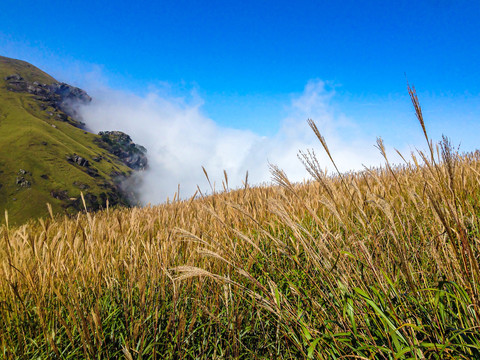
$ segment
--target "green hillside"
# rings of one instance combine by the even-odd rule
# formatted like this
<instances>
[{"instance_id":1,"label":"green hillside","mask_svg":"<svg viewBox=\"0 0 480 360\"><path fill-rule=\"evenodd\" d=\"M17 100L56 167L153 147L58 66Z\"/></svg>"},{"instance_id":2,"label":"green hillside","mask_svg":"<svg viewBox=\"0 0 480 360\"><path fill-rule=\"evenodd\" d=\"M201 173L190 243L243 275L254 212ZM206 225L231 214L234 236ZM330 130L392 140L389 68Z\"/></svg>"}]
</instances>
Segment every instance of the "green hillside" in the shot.
<instances>
[{"instance_id":1,"label":"green hillside","mask_svg":"<svg viewBox=\"0 0 480 360\"><path fill-rule=\"evenodd\" d=\"M23 61L0 57L0 200L1 222L5 222L3 214L7 209L10 223L19 224L31 218L41 217L48 214L47 203L52 205L54 213L62 213L73 214L83 207L80 192L84 194L88 207L94 210L105 206L107 198L111 205L119 204L128 205L127 197L119 189L118 182L121 177L129 176L132 172L119 158L100 146L102 137L86 131L79 127L80 123L73 119L58 107L52 105L52 101L46 101L42 91L58 81L34 66Z\"/></svg>"}]
</instances>

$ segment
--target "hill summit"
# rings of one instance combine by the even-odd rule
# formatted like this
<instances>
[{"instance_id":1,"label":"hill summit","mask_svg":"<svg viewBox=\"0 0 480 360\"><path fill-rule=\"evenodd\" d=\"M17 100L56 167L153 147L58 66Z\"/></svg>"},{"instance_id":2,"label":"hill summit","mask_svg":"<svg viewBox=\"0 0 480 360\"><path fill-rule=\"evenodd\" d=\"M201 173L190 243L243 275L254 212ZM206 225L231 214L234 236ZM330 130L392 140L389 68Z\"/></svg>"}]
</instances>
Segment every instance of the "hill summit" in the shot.
<instances>
[{"instance_id":1,"label":"hill summit","mask_svg":"<svg viewBox=\"0 0 480 360\"><path fill-rule=\"evenodd\" d=\"M148 165L145 148L134 143L128 135L118 131L104 131L99 135L89 132L78 113L78 106L90 103L93 99L83 90L65 83L59 82L49 75L29 63L0 56L0 211L8 210L10 223L21 223L31 218L42 217L48 214L47 203L51 204L54 213L73 214L84 208L80 193L83 192L87 210L96 210L106 207L108 201L110 206L118 205L129 206L134 205L138 202L135 192L125 185L135 171L144 171ZM5 221L2 215L0 223Z\"/></svg>"}]
</instances>

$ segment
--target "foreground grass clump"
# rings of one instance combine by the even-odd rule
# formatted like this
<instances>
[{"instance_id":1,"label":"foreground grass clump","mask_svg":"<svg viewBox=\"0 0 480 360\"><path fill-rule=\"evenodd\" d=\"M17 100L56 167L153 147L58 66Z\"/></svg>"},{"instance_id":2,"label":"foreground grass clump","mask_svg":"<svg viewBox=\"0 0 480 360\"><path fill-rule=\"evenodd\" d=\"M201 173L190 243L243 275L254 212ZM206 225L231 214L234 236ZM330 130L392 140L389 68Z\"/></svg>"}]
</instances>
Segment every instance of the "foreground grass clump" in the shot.
<instances>
[{"instance_id":1,"label":"foreground grass clump","mask_svg":"<svg viewBox=\"0 0 480 360\"><path fill-rule=\"evenodd\" d=\"M303 184L291 184L281 169L271 168L278 186L250 188L142 209L118 210L79 215L74 219L48 219L16 228L2 227L0 231L0 358L81 358L172 359L185 358L294 359L298 358L417 359L480 358L479 279L480 152L458 155L445 139L435 147L424 132L430 148L427 153L419 153L403 166L391 167L387 159L383 168L331 177L321 170L313 154L300 154L315 181ZM421 125L425 128L416 96L411 92ZM328 152L325 141L311 121L311 126ZM383 143L378 140L379 150L385 155Z\"/></svg>"}]
</instances>

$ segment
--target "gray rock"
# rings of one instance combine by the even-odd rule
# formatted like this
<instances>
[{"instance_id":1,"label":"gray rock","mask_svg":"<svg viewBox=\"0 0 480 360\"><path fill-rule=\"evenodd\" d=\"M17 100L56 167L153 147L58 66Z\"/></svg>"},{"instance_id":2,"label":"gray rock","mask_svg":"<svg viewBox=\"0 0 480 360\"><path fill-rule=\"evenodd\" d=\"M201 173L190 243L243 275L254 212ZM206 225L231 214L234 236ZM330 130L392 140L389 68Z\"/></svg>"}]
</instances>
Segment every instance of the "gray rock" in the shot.
<instances>
[{"instance_id":1,"label":"gray rock","mask_svg":"<svg viewBox=\"0 0 480 360\"><path fill-rule=\"evenodd\" d=\"M74 153L73 155L67 155L67 161L78 164L80 166L85 167L89 167L90 165L89 161L82 157Z\"/></svg>"},{"instance_id":2,"label":"gray rock","mask_svg":"<svg viewBox=\"0 0 480 360\"><path fill-rule=\"evenodd\" d=\"M81 189L81 190L85 190L89 188L90 188L90 186L86 184L76 181L74 181L73 184L75 186Z\"/></svg>"},{"instance_id":3,"label":"gray rock","mask_svg":"<svg viewBox=\"0 0 480 360\"><path fill-rule=\"evenodd\" d=\"M96 177L95 178L100 176L97 169L93 168L90 168L90 167L86 169L86 173L92 177Z\"/></svg>"},{"instance_id":4,"label":"gray rock","mask_svg":"<svg viewBox=\"0 0 480 360\"><path fill-rule=\"evenodd\" d=\"M65 83L55 83L49 86L50 90L61 97L62 101L73 100L78 101L84 103L88 103L92 101L92 98L83 90L79 88L71 86Z\"/></svg>"},{"instance_id":5,"label":"gray rock","mask_svg":"<svg viewBox=\"0 0 480 360\"><path fill-rule=\"evenodd\" d=\"M25 80L18 74L13 74L3 78L7 81L8 91L19 92L26 92L30 94L35 95L35 99L43 103L42 108L45 109L52 107L63 112L68 115L61 120L66 121L79 128L85 128L85 124L81 120L78 110L79 105L91 102L91 97L83 90L64 83L55 83L48 85L37 82L29 82ZM49 113L50 116L54 115Z\"/></svg>"},{"instance_id":6,"label":"gray rock","mask_svg":"<svg viewBox=\"0 0 480 360\"><path fill-rule=\"evenodd\" d=\"M67 190L52 190L50 194L51 194L51 196L59 200L65 200L69 198Z\"/></svg>"},{"instance_id":7,"label":"gray rock","mask_svg":"<svg viewBox=\"0 0 480 360\"><path fill-rule=\"evenodd\" d=\"M29 181L23 177L16 177L16 185L26 188L31 187L31 185L30 181Z\"/></svg>"},{"instance_id":8,"label":"gray rock","mask_svg":"<svg viewBox=\"0 0 480 360\"><path fill-rule=\"evenodd\" d=\"M12 74L10 75L5 77L4 80L9 81L13 80L16 81L20 81L24 79L18 74Z\"/></svg>"},{"instance_id":9,"label":"gray rock","mask_svg":"<svg viewBox=\"0 0 480 360\"><path fill-rule=\"evenodd\" d=\"M148 166L148 162L146 154L147 150L142 146L134 143L128 134L118 131L99 131L100 138L98 142L100 146L101 146L113 154L120 158L121 161L133 170L145 170Z\"/></svg>"}]
</instances>

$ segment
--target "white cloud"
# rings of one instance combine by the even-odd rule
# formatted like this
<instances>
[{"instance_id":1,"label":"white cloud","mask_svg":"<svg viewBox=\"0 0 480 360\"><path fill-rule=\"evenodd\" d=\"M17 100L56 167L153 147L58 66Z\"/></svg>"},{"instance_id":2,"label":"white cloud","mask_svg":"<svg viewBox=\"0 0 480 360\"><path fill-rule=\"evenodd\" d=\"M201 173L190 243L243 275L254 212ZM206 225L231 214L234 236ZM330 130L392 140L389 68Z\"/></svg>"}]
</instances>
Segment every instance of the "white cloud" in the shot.
<instances>
[{"instance_id":1,"label":"white cloud","mask_svg":"<svg viewBox=\"0 0 480 360\"><path fill-rule=\"evenodd\" d=\"M96 132L103 130L119 130L128 133L134 141L148 148L149 169L145 172L141 191L143 203L160 203L173 195L180 183L182 197L191 196L199 185L203 192L209 189L201 166L206 169L212 182L216 182L216 188L220 191L224 169L228 175L230 188L241 186L247 170L249 174L249 182L254 184L271 181L267 162L279 165L293 181L300 181L308 175L303 166L297 158L298 151L310 148L315 148L321 164L332 168L306 120L312 118L326 139L335 160L342 171L362 168L362 164L371 165L381 163L378 152L373 146L376 137L366 138L357 124L337 112L330 103L335 90L329 90L324 82L317 80L308 83L302 93L295 97L288 106L289 116L283 120L279 130L273 137L264 137L247 130L241 130L220 126L201 112L203 101L196 96L191 100L152 92L146 96L141 96L99 87L93 92L94 102L81 108L83 118L89 128Z\"/></svg>"}]
</instances>

